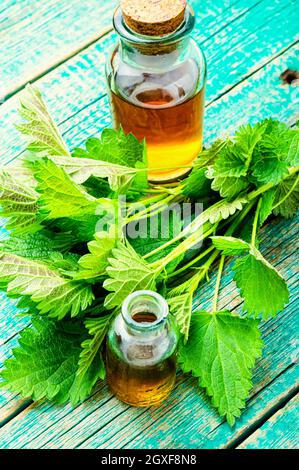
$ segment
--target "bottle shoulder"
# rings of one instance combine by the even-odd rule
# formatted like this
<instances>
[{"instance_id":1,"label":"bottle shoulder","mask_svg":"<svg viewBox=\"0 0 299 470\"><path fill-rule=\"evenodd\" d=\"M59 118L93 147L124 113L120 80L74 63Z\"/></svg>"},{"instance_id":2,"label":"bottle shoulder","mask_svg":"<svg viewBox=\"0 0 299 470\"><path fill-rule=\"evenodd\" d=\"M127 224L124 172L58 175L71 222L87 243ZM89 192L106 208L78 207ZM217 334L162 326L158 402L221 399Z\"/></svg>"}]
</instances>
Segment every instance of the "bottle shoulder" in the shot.
<instances>
[{"instance_id":1,"label":"bottle shoulder","mask_svg":"<svg viewBox=\"0 0 299 470\"><path fill-rule=\"evenodd\" d=\"M123 57L121 46L117 45L111 54L107 64L107 75L108 81L111 91L132 103L138 106L146 107L149 102L149 96L152 101L156 94L158 99L174 105L188 100L201 90L204 86L206 77L206 71L205 60L203 54L194 41L190 41L188 52L179 61L178 54L175 50L172 54L157 55L151 56L140 54L134 56L136 60L129 60Z\"/></svg>"},{"instance_id":2,"label":"bottle shoulder","mask_svg":"<svg viewBox=\"0 0 299 470\"><path fill-rule=\"evenodd\" d=\"M178 341L178 336L176 328L170 320L167 321L163 329L160 331L149 334L141 334L139 335L131 334L125 325L120 314L112 323L107 336L107 345L119 359L132 366L147 367L153 366L167 359L175 353Z\"/></svg>"}]
</instances>

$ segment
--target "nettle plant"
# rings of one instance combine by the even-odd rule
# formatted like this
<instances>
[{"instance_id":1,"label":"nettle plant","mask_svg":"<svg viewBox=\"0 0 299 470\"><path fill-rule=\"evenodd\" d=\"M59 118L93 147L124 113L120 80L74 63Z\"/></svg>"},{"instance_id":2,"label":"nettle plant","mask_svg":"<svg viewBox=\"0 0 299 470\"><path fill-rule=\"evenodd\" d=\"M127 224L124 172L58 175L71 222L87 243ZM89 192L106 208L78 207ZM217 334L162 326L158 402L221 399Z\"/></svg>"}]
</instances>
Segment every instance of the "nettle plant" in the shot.
<instances>
[{"instance_id":1,"label":"nettle plant","mask_svg":"<svg viewBox=\"0 0 299 470\"><path fill-rule=\"evenodd\" d=\"M36 400L46 398L59 403L70 401L74 405L87 398L98 380L105 378L104 350L106 333L110 323L126 297L135 290L152 289L165 296L180 331L179 364L181 371L195 375L220 414L232 425L243 409L252 385L252 369L263 351L259 323L277 314L289 301L288 287L280 274L263 256L259 250L258 233L271 214L290 217L295 214L298 204L299 137L297 128L289 129L285 124L269 119L251 126L242 126L234 136L218 141L200 154L187 178L175 185L154 186L147 183L146 145L120 130L105 129L100 138L88 138L84 148L69 151L38 90L28 85L21 104L20 114L24 122L16 127L31 140L26 155L20 160L2 169L0 176L0 202L9 237L0 242L0 286L10 298L15 299L22 315L30 316L32 324L21 332L18 346L2 371L2 386ZM233 277L244 303L243 315L217 310L218 296L225 259L233 258ZM193 299L201 282L209 282L208 275L215 267L218 271L211 311L192 311ZM169 224L170 229L164 234L163 213L173 204L180 205L185 203L202 203L206 209L183 224L181 218L174 215ZM158 230L154 238L149 234L150 223L142 225L143 236L130 237L125 229L129 224L138 224L158 217ZM115 217L120 205L123 217ZM98 231L99 223L105 216L105 222Z\"/></svg>"}]
</instances>

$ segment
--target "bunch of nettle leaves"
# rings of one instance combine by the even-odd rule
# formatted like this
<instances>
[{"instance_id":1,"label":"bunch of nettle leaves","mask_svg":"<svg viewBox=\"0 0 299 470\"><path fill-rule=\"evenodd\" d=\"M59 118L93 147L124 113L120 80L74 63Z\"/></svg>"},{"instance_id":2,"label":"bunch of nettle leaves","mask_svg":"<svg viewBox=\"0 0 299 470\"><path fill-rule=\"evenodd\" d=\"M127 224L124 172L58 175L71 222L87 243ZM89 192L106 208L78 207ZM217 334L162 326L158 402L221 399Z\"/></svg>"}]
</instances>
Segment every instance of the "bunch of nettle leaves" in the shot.
<instances>
[{"instance_id":1,"label":"bunch of nettle leaves","mask_svg":"<svg viewBox=\"0 0 299 470\"><path fill-rule=\"evenodd\" d=\"M20 336L19 347L13 351L14 356L6 361L2 376L2 385L37 400L45 397L59 403L70 400L74 405L88 397L97 381L105 377L103 354L107 329L126 297L134 291L145 289L157 290L166 297L181 333L179 364L183 372L193 374L212 399L212 403L231 425L239 415L251 388L252 369L262 350L259 322L275 315L284 308L289 299L288 287L279 273L261 254L258 247L258 231L271 214L289 217L295 213L298 203L299 131L273 120L241 127L233 138L216 141L211 147L200 154L189 176L177 185L154 186L147 183L145 145L122 131L104 130L100 139L91 138L86 141L86 150L69 151L36 89L28 87L19 113L26 122L18 126L19 130L30 138L28 155L16 164L4 168L0 175L0 202L10 236L0 242L0 287L12 298L17 298L23 314L31 316L33 326L25 329ZM173 203L203 202L206 209L183 226L179 217L172 216L169 234L164 237L162 217L155 239L145 231L142 237L129 239L124 229L127 225L158 217ZM244 315L240 317L228 311L217 311L217 299L225 257L236 257L233 269L233 276L244 302ZM219 266L212 311L197 311L191 315L193 298L200 282L205 280L213 266ZM121 205L125 215L118 220L111 208ZM105 215L107 222L101 232L97 231L99 221Z\"/></svg>"}]
</instances>

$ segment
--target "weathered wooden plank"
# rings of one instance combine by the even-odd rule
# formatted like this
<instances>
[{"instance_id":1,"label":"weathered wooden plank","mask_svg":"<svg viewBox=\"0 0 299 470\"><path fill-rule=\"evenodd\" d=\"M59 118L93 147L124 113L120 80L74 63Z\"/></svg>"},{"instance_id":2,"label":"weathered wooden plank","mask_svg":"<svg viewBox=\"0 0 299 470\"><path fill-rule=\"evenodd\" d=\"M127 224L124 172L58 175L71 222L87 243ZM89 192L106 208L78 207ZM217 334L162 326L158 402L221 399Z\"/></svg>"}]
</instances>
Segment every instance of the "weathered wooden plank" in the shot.
<instances>
[{"instance_id":1,"label":"weathered wooden plank","mask_svg":"<svg viewBox=\"0 0 299 470\"><path fill-rule=\"evenodd\" d=\"M196 380L190 377L180 377L176 389L167 402L157 409L143 410L131 408L119 402L108 393L106 386L100 384L97 392L83 404L72 410L70 406L54 407L47 403L32 405L3 427L0 433L1 447L73 447L80 446L99 447L121 447L125 445L136 447L177 447L200 446L224 447L237 434L242 434L248 425L252 424L256 417L260 418L266 410L266 405L269 395L265 395L268 384L282 375L287 367L292 369L298 324L295 324L293 316L296 309L295 301L297 293L296 276L296 246L290 241L295 239L297 228L294 220L272 224L263 233L263 250L265 255L271 259L289 281L292 294L292 303L277 317L263 324L262 328L265 345L263 357L259 361L255 372L253 396L245 413L235 429L231 430L217 415L196 385ZM224 288L221 292L219 308L228 306L237 307L235 311L240 311L240 300L231 289L231 269L229 264L226 268L223 282ZM293 371L290 379L284 378L283 384L271 389L271 408L287 395L296 382ZM196 308L208 308L211 300L215 275L210 284L199 289L199 297L196 303ZM287 232L288 236L282 236L282 230ZM190 423L190 412L192 408L192 423ZM209 440L204 436L209 435Z\"/></svg>"},{"instance_id":2,"label":"weathered wooden plank","mask_svg":"<svg viewBox=\"0 0 299 470\"><path fill-rule=\"evenodd\" d=\"M196 3L200 18L197 24L194 34L195 39L203 45L207 58L209 70L207 93L207 102L213 100L262 66L294 42L297 31L295 18L298 10L291 0L264 0L260 2L238 2L236 6L236 16L231 26L227 24L229 20L228 15L222 14L216 8L216 20L213 16L212 27L216 33L211 37L209 21L213 7L207 2ZM78 114L90 104L91 121L82 121L78 131L83 130L89 133L96 133L111 123L107 113L108 106L105 97L104 63L109 49L115 40L115 34L107 36L45 76L37 83L43 92L57 122L64 123L66 129L79 120ZM24 149L24 145L13 125L17 118L16 109L18 105L19 94L2 105L0 112L5 130L5 138L0 150L0 158L2 163L9 161ZM71 146L77 145L78 139L70 141ZM287 103L292 103L290 95ZM90 118L88 112L83 117ZM253 6L248 10L248 5ZM275 38L272 37L275 30Z\"/></svg>"},{"instance_id":3,"label":"weathered wooden plank","mask_svg":"<svg viewBox=\"0 0 299 470\"><path fill-rule=\"evenodd\" d=\"M297 395L267 421L255 432L239 446L239 448L246 449L298 449L299 445L298 435L299 435L298 411L299 401L299 395Z\"/></svg>"},{"instance_id":4,"label":"weathered wooden plank","mask_svg":"<svg viewBox=\"0 0 299 470\"><path fill-rule=\"evenodd\" d=\"M0 100L14 92L28 81L35 79L69 58L93 42L112 26L111 19L113 11L118 2L115 0L107 2L100 2L96 0L89 1L87 5L77 0L60 1L54 0L46 2L42 5L38 0L26 0L20 5L14 0L5 0L6 6L0 13L0 38L5 47L3 47L3 57L1 61L3 68L0 72L0 84L3 80L0 95ZM223 20L230 21L242 14L256 4L257 0L246 2L239 0L215 0L212 6L208 6L208 2L202 2L199 9L197 0L190 1L198 11L198 17L202 28L207 28L210 36L221 27Z\"/></svg>"},{"instance_id":5,"label":"weathered wooden plank","mask_svg":"<svg viewBox=\"0 0 299 470\"><path fill-rule=\"evenodd\" d=\"M13 93L27 82L36 78L98 39L103 33L112 28L111 15L118 2L115 0L111 0L107 3L96 0L85 2L78 0L50 0L43 2L36 0L25 0L21 2L13 0L4 0L4 8L0 13L1 68L0 73L0 100Z\"/></svg>"}]
</instances>

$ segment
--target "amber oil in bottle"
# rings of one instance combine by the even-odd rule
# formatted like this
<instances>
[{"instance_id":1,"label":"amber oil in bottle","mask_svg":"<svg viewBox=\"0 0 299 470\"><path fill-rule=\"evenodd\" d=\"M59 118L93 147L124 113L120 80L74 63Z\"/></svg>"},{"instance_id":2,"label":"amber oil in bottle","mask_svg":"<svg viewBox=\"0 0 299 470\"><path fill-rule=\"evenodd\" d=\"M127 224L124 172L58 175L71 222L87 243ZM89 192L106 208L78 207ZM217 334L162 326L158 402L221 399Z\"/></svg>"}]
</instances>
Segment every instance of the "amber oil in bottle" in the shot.
<instances>
[{"instance_id":1,"label":"amber oil in bottle","mask_svg":"<svg viewBox=\"0 0 299 470\"><path fill-rule=\"evenodd\" d=\"M206 75L206 67L203 53L190 36L195 21L193 12L184 0L173 1L172 11L168 11L170 2L159 1L160 11L154 1L143 2L139 0L122 0L123 8L116 11L114 18L114 26L120 37L120 42L115 48L107 64L107 75L114 128L122 127L126 133L132 132L139 140L146 139L149 174L149 180L155 183L170 182L189 172L193 162L202 149L203 133L204 98ZM163 2L168 9L163 10Z\"/></svg>"},{"instance_id":2,"label":"amber oil in bottle","mask_svg":"<svg viewBox=\"0 0 299 470\"><path fill-rule=\"evenodd\" d=\"M106 358L107 380L110 389L120 400L133 406L144 407L160 404L170 393L175 383L176 371L176 360L177 332L175 326L168 316L168 307L166 301L159 295L150 291L138 291L128 297L122 307L122 312L115 320L108 334Z\"/></svg>"}]
</instances>

